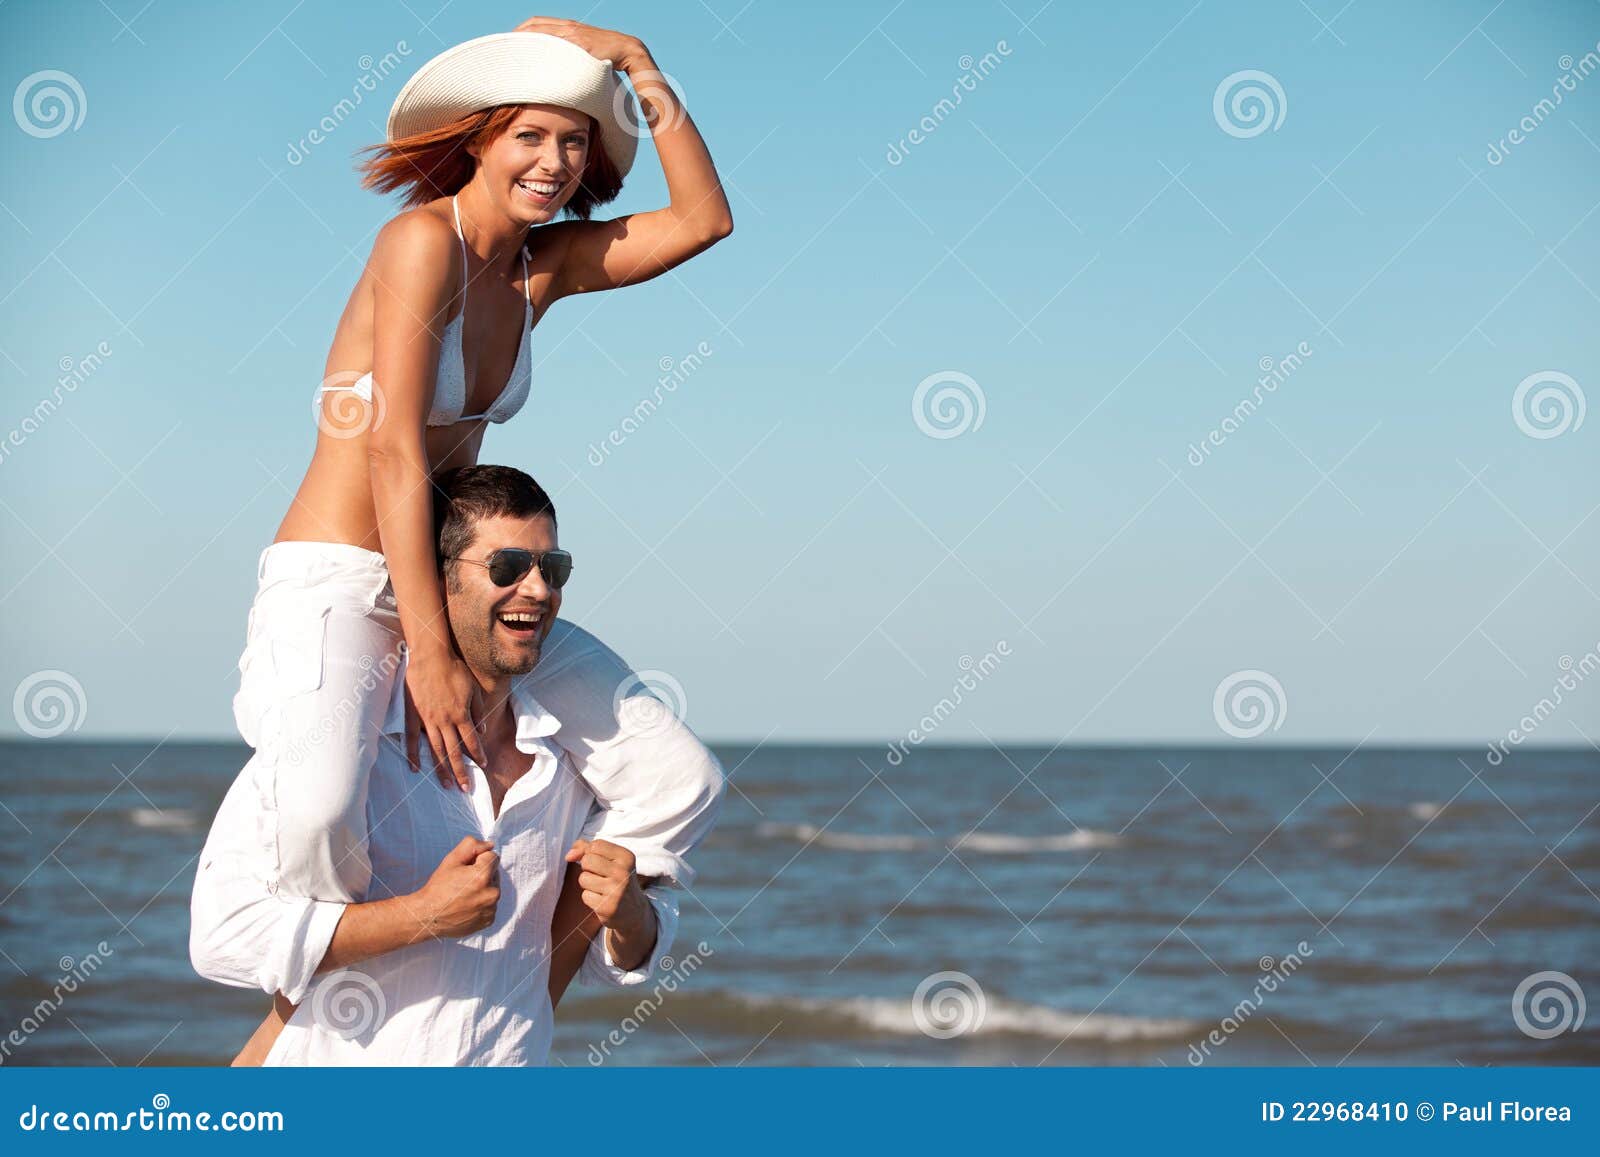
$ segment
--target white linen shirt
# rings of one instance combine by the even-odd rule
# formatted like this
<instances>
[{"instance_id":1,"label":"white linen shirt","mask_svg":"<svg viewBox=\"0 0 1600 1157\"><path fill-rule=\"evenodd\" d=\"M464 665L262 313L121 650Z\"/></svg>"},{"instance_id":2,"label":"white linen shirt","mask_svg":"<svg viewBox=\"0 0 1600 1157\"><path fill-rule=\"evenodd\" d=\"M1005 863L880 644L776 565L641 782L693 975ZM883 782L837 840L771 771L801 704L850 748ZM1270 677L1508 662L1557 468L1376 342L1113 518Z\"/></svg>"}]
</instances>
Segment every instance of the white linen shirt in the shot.
<instances>
[{"instance_id":1,"label":"white linen shirt","mask_svg":"<svg viewBox=\"0 0 1600 1157\"><path fill-rule=\"evenodd\" d=\"M565 875L564 854L599 810L593 794L551 737L562 725L532 694L525 676L513 680L511 704L516 716L516 748L535 757L531 767L508 788L496 817L485 773L470 759L473 794L440 787L425 743L421 773L411 772L404 750L404 680L398 678L367 796L368 852L372 870L366 901L409 894L420 888L465 835L491 841L500 857L500 900L493 924L467 937L432 939L317 976L345 904L272 893L260 873L253 760L241 771L220 807L199 860L191 908L191 959L200 975L221 983L282 993L299 1006L263 1063L270 1065L538 1065L546 1062L554 1018L548 995L551 918ZM629 985L647 981L671 946L678 919L677 899L669 886L645 889L659 922L652 958L635 971L622 970L611 958L604 933L595 937L577 978L598 985Z\"/></svg>"}]
</instances>

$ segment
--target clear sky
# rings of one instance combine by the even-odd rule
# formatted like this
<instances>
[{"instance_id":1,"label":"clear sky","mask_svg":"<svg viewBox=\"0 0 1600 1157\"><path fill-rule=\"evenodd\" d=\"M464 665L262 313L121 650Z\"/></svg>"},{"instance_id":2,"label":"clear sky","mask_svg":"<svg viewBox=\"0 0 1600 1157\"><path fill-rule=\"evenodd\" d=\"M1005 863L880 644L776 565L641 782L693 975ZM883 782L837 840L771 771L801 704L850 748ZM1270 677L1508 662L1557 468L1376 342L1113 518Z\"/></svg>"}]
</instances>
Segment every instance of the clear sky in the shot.
<instances>
[{"instance_id":1,"label":"clear sky","mask_svg":"<svg viewBox=\"0 0 1600 1157\"><path fill-rule=\"evenodd\" d=\"M483 459L525 467L553 491L577 569L564 609L640 666L666 672L686 689L688 721L709 739L902 740L975 667L937 741L1226 741L1213 696L1234 672L1265 671L1282 690L1265 741L1483 741L1506 732L1600 643L1599 416L1577 410L1600 396L1600 84L1596 3L1149 3L607 3L554 12L638 35L680 87L721 168L737 220L732 238L656 283L557 305L534 333L535 394L521 416L489 433ZM14 103L0 169L0 451L0 691L57 670L76 680L78 735L224 736L256 568L312 450L311 400L339 314L393 202L359 189L352 154L377 139L403 79L438 50L534 14L507 3L347 3L13 2L0 9L0 62ZM1600 677L1569 691L1533 741L1580 743L1600 734ZM646 145L616 211L663 205L665 185ZM708 351L637 428L623 421L702 342ZM38 89L66 91L71 128L31 100Z\"/></svg>"}]
</instances>

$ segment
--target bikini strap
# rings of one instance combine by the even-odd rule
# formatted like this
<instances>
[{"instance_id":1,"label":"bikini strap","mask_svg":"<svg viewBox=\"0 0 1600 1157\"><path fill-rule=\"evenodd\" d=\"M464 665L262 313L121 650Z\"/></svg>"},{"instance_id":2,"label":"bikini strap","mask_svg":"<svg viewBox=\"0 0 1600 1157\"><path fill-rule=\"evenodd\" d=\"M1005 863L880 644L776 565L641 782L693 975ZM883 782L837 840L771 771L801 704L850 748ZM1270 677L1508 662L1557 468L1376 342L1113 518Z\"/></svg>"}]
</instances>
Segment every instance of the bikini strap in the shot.
<instances>
[{"instance_id":1,"label":"bikini strap","mask_svg":"<svg viewBox=\"0 0 1600 1157\"><path fill-rule=\"evenodd\" d=\"M465 298L469 279L468 275L467 250L461 226L457 196L453 194L452 201L455 220L455 226L462 254L463 272L463 316L465 309Z\"/></svg>"}]
</instances>

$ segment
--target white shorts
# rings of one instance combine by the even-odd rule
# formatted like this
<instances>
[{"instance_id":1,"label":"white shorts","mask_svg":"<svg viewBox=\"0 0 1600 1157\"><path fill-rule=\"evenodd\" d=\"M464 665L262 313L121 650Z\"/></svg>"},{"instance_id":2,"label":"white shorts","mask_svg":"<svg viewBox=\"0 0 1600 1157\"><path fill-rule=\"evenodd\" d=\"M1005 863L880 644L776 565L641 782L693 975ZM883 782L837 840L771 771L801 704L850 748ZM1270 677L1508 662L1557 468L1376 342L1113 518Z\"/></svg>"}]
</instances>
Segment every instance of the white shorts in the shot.
<instances>
[{"instance_id":1,"label":"white shorts","mask_svg":"<svg viewBox=\"0 0 1600 1157\"><path fill-rule=\"evenodd\" d=\"M239 662L240 686L232 704L239 733L257 752L246 771L257 789L261 866L271 890L314 899L351 901L362 896L371 878L366 855L365 803L368 779L401 662L401 628L384 556L352 545L296 541L271 544L260 556L257 593L249 614L246 645Z\"/></svg>"}]
</instances>

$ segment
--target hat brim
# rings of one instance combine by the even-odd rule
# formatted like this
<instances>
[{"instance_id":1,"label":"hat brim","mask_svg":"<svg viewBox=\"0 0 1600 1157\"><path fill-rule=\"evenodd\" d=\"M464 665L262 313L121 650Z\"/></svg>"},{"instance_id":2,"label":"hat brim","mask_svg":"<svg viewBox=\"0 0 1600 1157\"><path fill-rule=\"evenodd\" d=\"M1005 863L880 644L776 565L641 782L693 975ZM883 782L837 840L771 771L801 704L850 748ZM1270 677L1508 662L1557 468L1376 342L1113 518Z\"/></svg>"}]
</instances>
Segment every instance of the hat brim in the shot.
<instances>
[{"instance_id":1,"label":"hat brim","mask_svg":"<svg viewBox=\"0 0 1600 1157\"><path fill-rule=\"evenodd\" d=\"M608 60L599 60L568 40L544 33L512 32L487 35L454 46L425 63L405 84L391 108L386 133L390 141L440 128L470 113L505 104L551 104L574 109L594 117L600 128L601 145L619 174L626 175L634 160L642 127L632 96Z\"/></svg>"}]
</instances>

